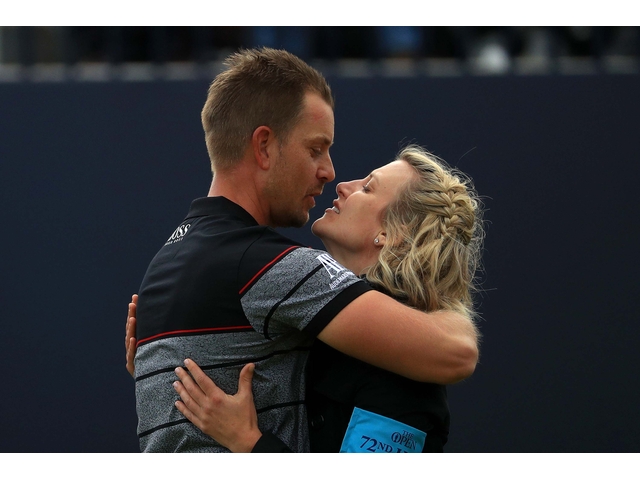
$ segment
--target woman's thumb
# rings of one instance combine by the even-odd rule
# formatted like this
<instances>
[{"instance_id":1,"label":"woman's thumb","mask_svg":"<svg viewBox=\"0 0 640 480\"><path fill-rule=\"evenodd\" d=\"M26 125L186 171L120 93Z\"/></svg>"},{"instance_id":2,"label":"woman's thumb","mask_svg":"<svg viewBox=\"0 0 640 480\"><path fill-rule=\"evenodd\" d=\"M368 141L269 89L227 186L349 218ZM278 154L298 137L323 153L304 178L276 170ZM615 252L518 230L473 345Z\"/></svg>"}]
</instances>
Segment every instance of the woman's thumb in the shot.
<instances>
[{"instance_id":1,"label":"woman's thumb","mask_svg":"<svg viewBox=\"0 0 640 480\"><path fill-rule=\"evenodd\" d=\"M253 363L249 363L243 367L240 373L239 380L238 393L243 393L252 395L252 384L253 374L255 369L255 365Z\"/></svg>"}]
</instances>

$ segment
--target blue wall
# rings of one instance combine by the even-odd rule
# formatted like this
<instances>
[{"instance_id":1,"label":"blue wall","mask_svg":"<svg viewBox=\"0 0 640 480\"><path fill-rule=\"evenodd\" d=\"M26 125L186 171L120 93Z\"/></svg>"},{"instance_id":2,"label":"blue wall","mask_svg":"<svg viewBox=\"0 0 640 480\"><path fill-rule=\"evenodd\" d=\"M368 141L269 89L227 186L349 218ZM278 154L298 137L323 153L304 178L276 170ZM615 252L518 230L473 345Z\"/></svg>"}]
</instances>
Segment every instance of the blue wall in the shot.
<instances>
[{"instance_id":1,"label":"blue wall","mask_svg":"<svg viewBox=\"0 0 640 480\"><path fill-rule=\"evenodd\" d=\"M401 145L415 141L472 176L485 202L487 227L480 326L484 336L481 362L472 378L450 388L452 428L448 452L624 452L640 450L640 406L638 297L638 201L640 109L639 76L593 76L571 77L509 77L329 79L336 96L336 144L331 151L339 180L354 179L391 160ZM0 268L0 360L5 370L0 406L0 452L137 452L133 382L124 369L124 327L126 304L137 289L150 259L186 213L191 199L207 194L211 174L198 115L206 97L207 81L122 83L0 84L0 217L2 224ZM317 219L335 196L335 183L328 187L311 216ZM285 232L311 245L322 246L306 230Z\"/></svg>"}]
</instances>

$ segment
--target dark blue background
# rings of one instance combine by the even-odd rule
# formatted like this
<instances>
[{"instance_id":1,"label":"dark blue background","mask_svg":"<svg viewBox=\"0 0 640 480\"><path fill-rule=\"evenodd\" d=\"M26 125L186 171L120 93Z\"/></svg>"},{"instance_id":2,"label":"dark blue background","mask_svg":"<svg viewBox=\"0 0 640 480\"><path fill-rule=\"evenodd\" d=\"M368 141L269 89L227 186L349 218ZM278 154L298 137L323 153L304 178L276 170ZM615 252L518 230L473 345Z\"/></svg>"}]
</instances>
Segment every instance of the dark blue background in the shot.
<instances>
[{"instance_id":1,"label":"dark blue background","mask_svg":"<svg viewBox=\"0 0 640 480\"><path fill-rule=\"evenodd\" d=\"M583 76L329 79L336 96L336 142L332 152L338 180L356 179L390 160L405 143L417 142L472 176L485 202L487 230L479 310L483 335L481 361L473 377L450 388L452 428L448 452L627 452L640 450L640 367L638 309L639 239L637 181L639 176L640 88L639 76ZM184 216L193 198L206 195L211 178L199 115L208 89L207 81L114 83L0 84L0 193L1 197L0 275L1 364L5 367L0 405L0 452L138 452L133 384L124 367L124 324L129 296L137 290L148 263ZM335 196L335 181L320 199L311 219L319 217ZM313 246L322 246L306 229L285 232Z\"/></svg>"}]
</instances>

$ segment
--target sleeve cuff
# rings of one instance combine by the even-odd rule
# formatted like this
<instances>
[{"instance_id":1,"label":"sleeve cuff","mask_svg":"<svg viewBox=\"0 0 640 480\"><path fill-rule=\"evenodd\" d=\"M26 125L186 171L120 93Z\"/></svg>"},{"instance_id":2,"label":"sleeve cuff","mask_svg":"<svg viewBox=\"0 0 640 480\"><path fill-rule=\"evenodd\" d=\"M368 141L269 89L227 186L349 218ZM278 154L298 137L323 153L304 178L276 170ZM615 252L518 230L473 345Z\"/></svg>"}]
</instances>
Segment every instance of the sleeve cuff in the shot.
<instances>
[{"instance_id":1,"label":"sleeve cuff","mask_svg":"<svg viewBox=\"0 0 640 480\"><path fill-rule=\"evenodd\" d=\"M270 433L263 433L263 434L252 449L251 453L293 453L286 444L285 444L278 438L274 435Z\"/></svg>"},{"instance_id":2,"label":"sleeve cuff","mask_svg":"<svg viewBox=\"0 0 640 480\"><path fill-rule=\"evenodd\" d=\"M369 284L363 281L360 281L348 287L340 293L331 301L321 309L311 322L302 330L306 333L315 338L334 318L338 313L359 296L374 289Z\"/></svg>"}]
</instances>

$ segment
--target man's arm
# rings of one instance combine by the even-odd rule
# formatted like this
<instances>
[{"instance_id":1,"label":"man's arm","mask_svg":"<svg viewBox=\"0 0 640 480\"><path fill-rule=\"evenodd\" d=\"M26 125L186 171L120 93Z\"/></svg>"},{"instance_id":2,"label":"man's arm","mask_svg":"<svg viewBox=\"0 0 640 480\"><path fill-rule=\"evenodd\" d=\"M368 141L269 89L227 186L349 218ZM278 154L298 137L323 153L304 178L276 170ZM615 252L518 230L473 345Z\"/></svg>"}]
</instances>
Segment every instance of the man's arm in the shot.
<instances>
[{"instance_id":1,"label":"man's arm","mask_svg":"<svg viewBox=\"0 0 640 480\"><path fill-rule=\"evenodd\" d=\"M478 333L471 320L460 314L449 311L441 311L426 313L410 308L377 291L370 291L360 296L344 308L319 334L317 338L338 350L366 362L414 380L442 384L452 384L467 378L474 372L478 359Z\"/></svg>"}]
</instances>

